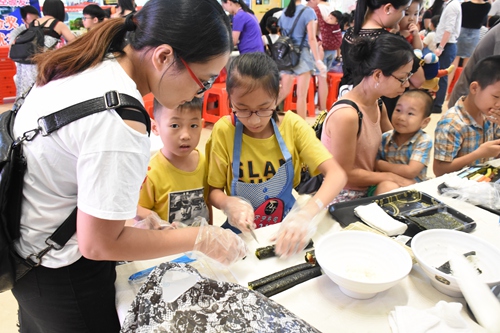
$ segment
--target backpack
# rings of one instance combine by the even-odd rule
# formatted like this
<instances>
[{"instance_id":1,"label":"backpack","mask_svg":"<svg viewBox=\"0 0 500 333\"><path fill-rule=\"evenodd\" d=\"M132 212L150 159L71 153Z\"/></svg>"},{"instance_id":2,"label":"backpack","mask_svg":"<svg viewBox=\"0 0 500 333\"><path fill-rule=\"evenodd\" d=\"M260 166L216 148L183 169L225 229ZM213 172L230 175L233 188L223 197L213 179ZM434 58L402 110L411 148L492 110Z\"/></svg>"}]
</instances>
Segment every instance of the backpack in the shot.
<instances>
[{"instance_id":1,"label":"backpack","mask_svg":"<svg viewBox=\"0 0 500 333\"><path fill-rule=\"evenodd\" d=\"M139 121L146 125L148 133L150 132L150 119L142 104L133 97L113 91L109 91L103 96L82 102L38 119L38 127L25 133L16 139L13 130L15 118L27 93L15 101L12 110L0 114L0 293L12 289L15 283L33 268L41 264L43 256L52 249L61 249L76 231L76 221L77 207L73 211L51 236L45 240L47 247L38 253L34 253L25 258L20 257L15 251L13 245L20 236L21 205L23 196L22 192L27 163L22 150L24 141L31 141L39 135L43 137L76 120L95 113L113 109L124 119Z\"/></svg>"},{"instance_id":2,"label":"backpack","mask_svg":"<svg viewBox=\"0 0 500 333\"><path fill-rule=\"evenodd\" d=\"M305 33L299 46L300 47L295 47L292 40L290 36L292 35L299 18L307 7L304 7L299 13L295 19L293 23L292 27L290 31L287 35L281 35L275 42L270 45L271 56L276 63L279 70L288 70L297 66L300 60L300 55L302 46L306 37L306 33Z\"/></svg>"},{"instance_id":3,"label":"backpack","mask_svg":"<svg viewBox=\"0 0 500 333\"><path fill-rule=\"evenodd\" d=\"M268 43L265 47L265 53L269 55L271 58L272 56L272 54L271 47L273 43L271 37L268 35L264 35L266 38Z\"/></svg>"},{"instance_id":4,"label":"backpack","mask_svg":"<svg viewBox=\"0 0 500 333\"><path fill-rule=\"evenodd\" d=\"M29 28L20 33L15 39L9 50L9 58L16 62L24 64L33 64L32 59L34 55L44 52L45 46L45 34L44 32L45 26L48 20L41 24L35 20L30 23ZM55 26L59 21L55 19L50 23L49 29L53 30ZM55 46L56 42L51 48Z\"/></svg>"},{"instance_id":5,"label":"backpack","mask_svg":"<svg viewBox=\"0 0 500 333\"><path fill-rule=\"evenodd\" d=\"M324 176L321 174L312 177L306 164L302 164L301 173L300 184L294 189L300 194L310 194L316 192L320 187L323 181ZM323 125L328 113L329 112L325 110L320 113L316 119L312 127L315 132L317 138L321 139L323 129ZM356 103L347 99L339 100L332 105L332 108L337 105L342 104L347 104L353 107L357 111L358 117L358 130L357 135L359 136L361 129L363 115Z\"/></svg>"}]
</instances>

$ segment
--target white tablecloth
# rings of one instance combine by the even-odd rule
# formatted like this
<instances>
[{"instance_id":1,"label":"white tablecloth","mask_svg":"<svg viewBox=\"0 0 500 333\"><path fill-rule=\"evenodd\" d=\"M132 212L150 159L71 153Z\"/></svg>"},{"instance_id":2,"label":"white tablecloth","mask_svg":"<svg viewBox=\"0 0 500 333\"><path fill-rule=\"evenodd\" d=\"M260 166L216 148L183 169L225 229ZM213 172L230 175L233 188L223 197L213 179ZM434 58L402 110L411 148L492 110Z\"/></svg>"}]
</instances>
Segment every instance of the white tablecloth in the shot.
<instances>
[{"instance_id":1,"label":"white tablecloth","mask_svg":"<svg viewBox=\"0 0 500 333\"><path fill-rule=\"evenodd\" d=\"M454 298L443 294L432 287L429 280L417 263L408 276L394 287L367 300L357 300L344 295L336 284L325 275L308 281L276 295L271 298L284 306L322 332L391 332L388 321L388 315L395 307L408 305L417 308L424 309L432 307L440 300L465 303L464 298ZM300 254L286 260L273 258L259 261L253 253L256 248L271 244L269 239L279 226L272 226L255 230L260 243L256 243L250 236L244 236L251 252L246 259L231 266L228 272L213 270L211 275L227 280L233 280L247 287L248 282L293 265L304 262L304 255ZM475 220L477 224L473 234L486 240L500 248L500 228L498 216L472 205L438 195L437 186L446 180L447 175L408 187L426 193L442 201ZM138 271L177 257L179 255L159 259L135 262L117 267L118 276L116 281L118 313L122 321L139 285L128 283L128 277ZM317 241L326 234L341 231L341 226L326 213L313 239ZM470 318L465 306L462 313L475 333L485 331Z\"/></svg>"}]
</instances>

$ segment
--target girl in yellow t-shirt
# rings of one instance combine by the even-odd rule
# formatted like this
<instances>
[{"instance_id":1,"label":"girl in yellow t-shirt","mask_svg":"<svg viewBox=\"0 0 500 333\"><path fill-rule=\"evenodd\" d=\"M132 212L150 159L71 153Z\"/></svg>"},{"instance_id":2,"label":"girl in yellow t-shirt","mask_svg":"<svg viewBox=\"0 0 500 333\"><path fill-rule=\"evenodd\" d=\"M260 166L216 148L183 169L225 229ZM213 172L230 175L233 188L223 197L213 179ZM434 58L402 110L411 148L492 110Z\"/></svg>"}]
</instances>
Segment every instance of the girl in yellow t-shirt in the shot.
<instances>
[{"instance_id":1,"label":"girl in yellow t-shirt","mask_svg":"<svg viewBox=\"0 0 500 333\"><path fill-rule=\"evenodd\" d=\"M277 236L276 253L285 257L303 249L315 230L312 220L342 189L346 181L345 173L317 138L310 125L293 112L288 112L283 116L278 116L276 109L280 85L279 71L273 60L263 53L248 53L235 58L230 64L226 83L228 95L232 105L233 115L222 118L215 124L210 138L207 143L206 152L208 160L208 183L210 187L209 199L212 205L224 211L228 218L226 226L232 228L235 232L248 231L255 228L284 221ZM302 162L307 164L314 174L322 173L325 177L322 185L315 195L299 209L290 211L295 201L291 190L300 183L300 170Z\"/></svg>"}]
</instances>

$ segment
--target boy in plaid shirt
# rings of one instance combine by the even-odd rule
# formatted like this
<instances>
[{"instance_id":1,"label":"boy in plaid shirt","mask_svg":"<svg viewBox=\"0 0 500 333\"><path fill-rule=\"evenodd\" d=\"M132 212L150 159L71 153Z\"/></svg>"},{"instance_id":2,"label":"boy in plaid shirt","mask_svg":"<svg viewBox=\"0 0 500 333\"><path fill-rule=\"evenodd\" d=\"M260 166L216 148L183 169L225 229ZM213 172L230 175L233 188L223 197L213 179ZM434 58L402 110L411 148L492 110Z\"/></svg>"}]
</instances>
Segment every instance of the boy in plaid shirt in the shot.
<instances>
[{"instance_id":1,"label":"boy in plaid shirt","mask_svg":"<svg viewBox=\"0 0 500 333\"><path fill-rule=\"evenodd\" d=\"M430 158L429 154L432 147L432 140L423 130L428 124L430 120L430 115L432 111L433 99L428 93L422 90L408 90L399 98L391 119L394 130L383 133L381 145L379 149L376 167L378 171L394 173L409 179L413 179L418 182L423 181L427 178L427 168ZM384 189L384 191L393 189L399 187L394 183L395 187ZM389 186L389 184L384 184L384 186Z\"/></svg>"},{"instance_id":2,"label":"boy in plaid shirt","mask_svg":"<svg viewBox=\"0 0 500 333\"><path fill-rule=\"evenodd\" d=\"M500 152L500 55L495 55L483 59L476 64L473 70L469 86L469 94L458 99L454 107L450 108L441 118L436 127L434 147L434 174L438 176L459 170L466 166L483 163L499 156Z\"/></svg>"}]
</instances>

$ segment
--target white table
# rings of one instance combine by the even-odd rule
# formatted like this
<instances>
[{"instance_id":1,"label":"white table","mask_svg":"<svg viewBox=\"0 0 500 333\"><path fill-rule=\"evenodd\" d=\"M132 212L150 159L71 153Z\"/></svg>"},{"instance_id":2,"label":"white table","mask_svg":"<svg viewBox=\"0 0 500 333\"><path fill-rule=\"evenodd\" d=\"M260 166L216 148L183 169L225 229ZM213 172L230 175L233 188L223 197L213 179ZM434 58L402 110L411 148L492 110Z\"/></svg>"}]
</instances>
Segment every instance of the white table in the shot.
<instances>
[{"instance_id":1,"label":"white table","mask_svg":"<svg viewBox=\"0 0 500 333\"><path fill-rule=\"evenodd\" d=\"M465 305L465 300L444 295L432 287L429 280L417 263L408 276L394 287L367 300L356 300L344 295L336 284L325 275L305 282L270 298L283 305L304 320L323 332L391 332L388 321L388 314L397 306L410 306L423 309L433 307L438 301L459 302ZM272 226L255 230L260 243L259 245L249 236L244 236L251 253L243 260L230 267L228 272L217 272L221 279L233 280L247 287L248 282L293 265L304 262L304 255L300 254L285 260L273 258L259 261L253 254L256 248L270 244L269 239L279 226ZM500 228L498 216L472 205L452 199L439 196L436 188L449 176L445 175L410 187L433 196L475 220L477 224L473 234L486 240L500 248ZM122 321L138 287L130 284L127 280L130 275L138 271L177 257L179 255L170 257L146 261L135 262L117 267L117 308ZM341 231L341 225L325 213L316 235L312 238L317 241L326 234ZM471 320L465 308L461 312L475 332L485 332L482 328Z\"/></svg>"}]
</instances>

